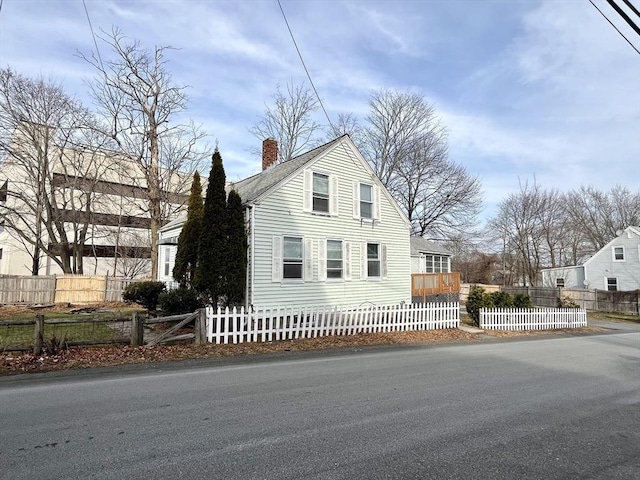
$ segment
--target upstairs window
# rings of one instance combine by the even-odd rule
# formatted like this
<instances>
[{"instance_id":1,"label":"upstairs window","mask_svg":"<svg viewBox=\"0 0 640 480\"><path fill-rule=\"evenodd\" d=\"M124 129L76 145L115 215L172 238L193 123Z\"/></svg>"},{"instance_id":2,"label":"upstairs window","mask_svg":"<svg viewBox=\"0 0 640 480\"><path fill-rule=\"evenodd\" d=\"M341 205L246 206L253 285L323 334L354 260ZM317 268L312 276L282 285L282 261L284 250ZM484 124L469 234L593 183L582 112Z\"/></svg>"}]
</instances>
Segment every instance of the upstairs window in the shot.
<instances>
[{"instance_id":1,"label":"upstairs window","mask_svg":"<svg viewBox=\"0 0 640 480\"><path fill-rule=\"evenodd\" d=\"M369 219L373 218L373 186L365 184L360 184L360 214L361 218Z\"/></svg>"},{"instance_id":2,"label":"upstairs window","mask_svg":"<svg viewBox=\"0 0 640 480\"><path fill-rule=\"evenodd\" d=\"M314 212L329 213L329 176L317 173L313 173L313 187L312 208Z\"/></svg>"},{"instance_id":3,"label":"upstairs window","mask_svg":"<svg viewBox=\"0 0 640 480\"><path fill-rule=\"evenodd\" d=\"M622 246L618 247L613 247L613 261L624 261L625 259L625 255L624 248L625 247Z\"/></svg>"},{"instance_id":4,"label":"upstairs window","mask_svg":"<svg viewBox=\"0 0 640 480\"><path fill-rule=\"evenodd\" d=\"M336 176L323 173L314 172L310 170L305 170L303 184L303 211L307 212L333 216L338 216L338 180Z\"/></svg>"}]
</instances>

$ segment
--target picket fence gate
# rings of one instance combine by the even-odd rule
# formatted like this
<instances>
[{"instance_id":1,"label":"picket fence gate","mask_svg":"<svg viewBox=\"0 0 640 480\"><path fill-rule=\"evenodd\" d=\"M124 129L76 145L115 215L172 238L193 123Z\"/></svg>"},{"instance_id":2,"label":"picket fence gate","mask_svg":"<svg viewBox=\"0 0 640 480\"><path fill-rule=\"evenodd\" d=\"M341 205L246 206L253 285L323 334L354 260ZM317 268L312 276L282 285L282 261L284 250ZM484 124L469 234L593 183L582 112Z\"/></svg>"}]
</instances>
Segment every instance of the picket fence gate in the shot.
<instances>
[{"instance_id":1,"label":"picket fence gate","mask_svg":"<svg viewBox=\"0 0 640 480\"><path fill-rule=\"evenodd\" d=\"M540 330L570 328L587 327L587 317L586 310L571 308L539 308L533 309L511 308L497 308L489 309L481 308L479 317L480 328L486 329L505 330Z\"/></svg>"},{"instance_id":2,"label":"picket fence gate","mask_svg":"<svg viewBox=\"0 0 640 480\"><path fill-rule=\"evenodd\" d=\"M244 307L238 309L226 309L208 307L206 311L207 335L208 341L218 344L253 342L264 342L354 334L458 328L460 322L459 303L449 303L405 304L389 306L377 306L369 305L356 308L346 308L322 306L310 307L274 307L245 311Z\"/></svg>"}]
</instances>

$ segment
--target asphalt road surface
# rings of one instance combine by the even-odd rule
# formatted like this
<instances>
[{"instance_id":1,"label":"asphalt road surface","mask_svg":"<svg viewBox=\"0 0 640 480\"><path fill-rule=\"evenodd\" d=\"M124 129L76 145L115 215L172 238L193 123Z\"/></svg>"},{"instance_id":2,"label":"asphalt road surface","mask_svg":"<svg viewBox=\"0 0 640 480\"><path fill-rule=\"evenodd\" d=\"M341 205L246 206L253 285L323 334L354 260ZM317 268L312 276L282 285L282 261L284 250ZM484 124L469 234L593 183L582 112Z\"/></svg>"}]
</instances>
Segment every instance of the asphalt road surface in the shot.
<instances>
[{"instance_id":1,"label":"asphalt road surface","mask_svg":"<svg viewBox=\"0 0 640 480\"><path fill-rule=\"evenodd\" d=\"M385 348L335 353L296 354L176 366L128 368L121 372L65 374L0 379L0 479L410 479L445 478L475 479L579 479L640 478L640 333L616 334L439 346Z\"/></svg>"}]
</instances>

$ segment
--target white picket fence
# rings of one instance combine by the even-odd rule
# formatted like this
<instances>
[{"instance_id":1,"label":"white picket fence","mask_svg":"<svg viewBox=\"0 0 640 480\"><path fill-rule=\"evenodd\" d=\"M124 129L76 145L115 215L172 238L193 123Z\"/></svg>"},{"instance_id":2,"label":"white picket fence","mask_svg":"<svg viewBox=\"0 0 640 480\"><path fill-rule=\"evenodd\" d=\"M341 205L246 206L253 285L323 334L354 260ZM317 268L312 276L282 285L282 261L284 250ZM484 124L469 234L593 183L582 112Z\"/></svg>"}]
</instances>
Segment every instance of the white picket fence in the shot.
<instances>
[{"instance_id":1,"label":"white picket fence","mask_svg":"<svg viewBox=\"0 0 640 480\"><path fill-rule=\"evenodd\" d=\"M245 312L244 308L231 310L218 308L215 312L211 306L206 309L207 335L208 341L218 344L253 342L263 342L353 334L458 328L460 320L459 313L459 303L446 303L406 304L391 306L376 306L370 305L353 308L327 307L277 307L260 309Z\"/></svg>"},{"instance_id":2,"label":"white picket fence","mask_svg":"<svg viewBox=\"0 0 640 480\"><path fill-rule=\"evenodd\" d=\"M544 308L530 309L508 308L497 308L489 309L481 308L479 317L480 328L486 329L505 330L540 330L585 327L587 325L587 315L585 310L572 308Z\"/></svg>"}]
</instances>

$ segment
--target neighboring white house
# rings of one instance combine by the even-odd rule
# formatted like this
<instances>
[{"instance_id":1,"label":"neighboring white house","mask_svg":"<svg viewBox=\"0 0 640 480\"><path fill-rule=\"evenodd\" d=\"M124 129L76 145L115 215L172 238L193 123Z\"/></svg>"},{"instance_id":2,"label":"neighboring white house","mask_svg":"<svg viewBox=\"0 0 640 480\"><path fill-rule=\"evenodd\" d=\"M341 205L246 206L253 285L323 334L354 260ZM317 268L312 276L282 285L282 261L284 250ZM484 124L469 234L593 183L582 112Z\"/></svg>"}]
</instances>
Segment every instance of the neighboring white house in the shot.
<instances>
[{"instance_id":1,"label":"neighboring white house","mask_svg":"<svg viewBox=\"0 0 640 480\"><path fill-rule=\"evenodd\" d=\"M238 192L244 203L248 238L248 261L246 303L255 307L306 305L356 306L367 303L385 305L411 301L410 226L406 217L347 135L345 135L283 163L273 165L277 157L277 143L270 138L263 142L263 172L228 186ZM170 223L161 229L159 251L159 281L170 281L182 221Z\"/></svg>"},{"instance_id":2,"label":"neighboring white house","mask_svg":"<svg viewBox=\"0 0 640 480\"><path fill-rule=\"evenodd\" d=\"M451 254L448 250L434 242L429 241L421 237L412 236L410 239L411 263L411 273L451 273Z\"/></svg>"},{"instance_id":3,"label":"neighboring white house","mask_svg":"<svg viewBox=\"0 0 640 480\"><path fill-rule=\"evenodd\" d=\"M542 269L542 279L544 287L586 288L613 291L631 291L640 289L640 227L634 226L629 226L600 250L580 265L546 269Z\"/></svg>"}]
</instances>

